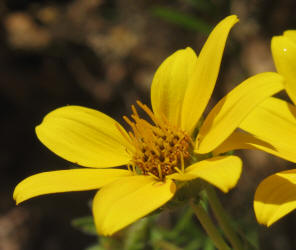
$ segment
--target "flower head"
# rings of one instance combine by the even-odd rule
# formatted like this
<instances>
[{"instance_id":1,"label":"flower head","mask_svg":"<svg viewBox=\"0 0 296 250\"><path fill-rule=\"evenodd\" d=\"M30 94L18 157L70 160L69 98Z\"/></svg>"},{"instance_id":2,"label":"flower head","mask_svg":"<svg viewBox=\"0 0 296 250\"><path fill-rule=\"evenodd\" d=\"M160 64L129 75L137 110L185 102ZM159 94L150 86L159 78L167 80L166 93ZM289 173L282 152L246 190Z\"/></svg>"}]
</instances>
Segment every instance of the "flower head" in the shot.
<instances>
[{"instance_id":1,"label":"flower head","mask_svg":"<svg viewBox=\"0 0 296 250\"><path fill-rule=\"evenodd\" d=\"M142 174L146 175L150 175L164 181L166 176L179 171L184 171L185 161L191 160L190 159L193 148L193 142L190 136L185 132L167 122L165 117L162 119L158 120L150 109L145 105L138 101L138 105L144 110L154 123L153 125L149 123L145 120L140 118L134 106L132 106L133 113L132 118L134 121L129 120L125 115L124 119L130 126L133 131L129 133L131 142L134 146L134 152L132 152L132 164L137 167L138 167Z\"/></svg>"},{"instance_id":2,"label":"flower head","mask_svg":"<svg viewBox=\"0 0 296 250\"><path fill-rule=\"evenodd\" d=\"M99 189L93 201L93 212L98 234L110 235L165 204L173 197L177 189L177 183L200 178L212 184L224 192L235 186L240 176L242 164L240 158L235 156L223 155L213 152L236 128L252 109L266 98L282 89L282 79L277 73L263 73L248 79L229 93L215 106L201 125L199 121L210 98L216 82L227 37L231 28L238 20L236 16L229 16L223 20L214 28L198 57L191 48L179 50L165 60L158 69L154 77L151 88L151 96L152 110L140 102L137 103L139 107L150 119L144 119L133 105L131 118L124 116L124 119L131 129L128 133L122 126L110 117L98 111L78 106L66 106L50 112L36 129L39 140L53 152L65 159L87 168L81 169L65 170L42 173L29 177L17 185L14 194L17 203L39 195L60 192ZM115 167L126 165L127 169Z\"/></svg>"}]
</instances>

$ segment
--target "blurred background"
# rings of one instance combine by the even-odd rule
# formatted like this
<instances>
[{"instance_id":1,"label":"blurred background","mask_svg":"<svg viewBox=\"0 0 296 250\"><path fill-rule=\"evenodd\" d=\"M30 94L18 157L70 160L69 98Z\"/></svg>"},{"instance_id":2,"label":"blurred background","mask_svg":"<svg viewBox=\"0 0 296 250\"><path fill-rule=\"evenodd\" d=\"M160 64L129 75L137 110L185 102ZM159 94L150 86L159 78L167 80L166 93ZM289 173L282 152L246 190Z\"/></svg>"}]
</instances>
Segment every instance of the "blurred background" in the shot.
<instances>
[{"instance_id":1,"label":"blurred background","mask_svg":"<svg viewBox=\"0 0 296 250\"><path fill-rule=\"evenodd\" d=\"M210 31L221 19L230 14L237 14L241 20L232 30L228 39L219 77L210 106L214 104L231 89L249 76L264 71L274 71L270 50L270 40L272 36L281 34L285 29L296 29L296 2L292 0L271 1L267 0L168 0L158 1L103 0L1 0L0 5L0 88L1 117L0 208L0 250L76 250L85 249L97 241L96 236L84 234L70 222L75 218L91 215L89 203L95 192L81 192L44 196L30 200L17 207L12 198L13 189L19 181L33 174L45 171L70 168L71 164L59 158L42 145L35 136L34 127L40 123L46 114L55 108L70 104L81 105L97 109L112 116L123 124L122 114L130 114L130 106L138 99L150 106L149 94L151 81L156 69L165 58L178 49L189 46L199 52ZM237 152L244 159L244 171L237 188L226 195L219 194L225 207L241 225L242 233L251 235L254 242L258 243L261 249L296 249L296 218L293 212L268 229L262 226L257 225L252 208L252 201L255 189L260 180L274 172L293 167L290 163L257 151ZM176 224L173 212L164 215L162 226L168 230ZM181 243L175 246L163 244L159 249L196 249ZM142 249L152 249L148 238ZM180 236L186 232L181 230Z\"/></svg>"}]
</instances>

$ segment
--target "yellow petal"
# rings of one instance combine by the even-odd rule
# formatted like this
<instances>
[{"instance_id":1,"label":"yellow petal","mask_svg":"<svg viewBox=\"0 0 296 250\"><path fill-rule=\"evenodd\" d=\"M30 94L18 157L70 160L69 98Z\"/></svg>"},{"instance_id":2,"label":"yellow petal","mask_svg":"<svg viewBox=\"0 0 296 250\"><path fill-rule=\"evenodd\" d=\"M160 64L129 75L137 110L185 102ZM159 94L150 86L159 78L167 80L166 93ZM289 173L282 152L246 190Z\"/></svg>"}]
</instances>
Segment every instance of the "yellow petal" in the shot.
<instances>
[{"instance_id":1,"label":"yellow petal","mask_svg":"<svg viewBox=\"0 0 296 250\"><path fill-rule=\"evenodd\" d=\"M193 73L186 91L182 111L182 129L190 134L196 125L209 101L213 91L218 75L225 44L230 30L235 23L238 22L238 18L234 15L225 18L213 29L202 49L198 57L196 68Z\"/></svg>"},{"instance_id":2,"label":"yellow petal","mask_svg":"<svg viewBox=\"0 0 296 250\"><path fill-rule=\"evenodd\" d=\"M201 154L209 152L213 150L225 140L238 126L248 114L250 112L260 103L270 96L278 92L283 89L283 79L278 73L264 73L258 74L246 80L235 88L219 101L217 105L214 107L206 118L199 132L196 142L196 151Z\"/></svg>"},{"instance_id":3,"label":"yellow petal","mask_svg":"<svg viewBox=\"0 0 296 250\"><path fill-rule=\"evenodd\" d=\"M271 45L273 58L278 72L284 76L285 80L285 87L288 94L295 104L296 102L296 42L295 42L286 36L280 36L276 37L273 37Z\"/></svg>"},{"instance_id":4,"label":"yellow petal","mask_svg":"<svg viewBox=\"0 0 296 250\"><path fill-rule=\"evenodd\" d=\"M169 122L177 127L180 127L181 110L183 102L185 91L187 87L189 81L196 67L197 61L197 57L194 51L190 48L185 48L187 49L179 50L167 58L160 66L156 72L151 86L151 97L152 107L155 114L158 118L163 115L167 118Z\"/></svg>"},{"instance_id":5,"label":"yellow petal","mask_svg":"<svg viewBox=\"0 0 296 250\"><path fill-rule=\"evenodd\" d=\"M296 43L296 30L287 30L282 34L286 37L287 37Z\"/></svg>"},{"instance_id":6,"label":"yellow petal","mask_svg":"<svg viewBox=\"0 0 296 250\"><path fill-rule=\"evenodd\" d=\"M264 150L264 148L260 148L263 150L272 153L276 151L274 154L287 160L294 162L296 162L296 156L295 152L296 146L296 107L284 101L277 98L270 97L260 104L244 119L240 125L240 128L252 134L260 140L266 142L270 147L273 151Z\"/></svg>"},{"instance_id":7,"label":"yellow petal","mask_svg":"<svg viewBox=\"0 0 296 250\"><path fill-rule=\"evenodd\" d=\"M78 106L67 106L65 107L59 108L49 113L40 125L36 127L36 132L37 136L42 143L52 151L61 157L67 160L86 167L107 167L123 165L128 163L130 159L130 156L127 152L131 147L129 143L119 131L116 125L120 126L117 122L108 116L98 111ZM126 134L126 133L122 127L122 132Z\"/></svg>"},{"instance_id":8,"label":"yellow petal","mask_svg":"<svg viewBox=\"0 0 296 250\"><path fill-rule=\"evenodd\" d=\"M210 183L226 193L227 192L236 185L240 177L242 169L242 162L240 158L236 156L218 156L205 160L195 163L187 168L185 170L185 174L173 174L167 177L169 178L181 181L188 181L196 178L200 178Z\"/></svg>"},{"instance_id":9,"label":"yellow petal","mask_svg":"<svg viewBox=\"0 0 296 250\"><path fill-rule=\"evenodd\" d=\"M281 152L276 151L276 150L272 145L257 138L253 135L250 134L243 131L235 131L221 144L216 148L213 152L214 155L218 155L229 151L241 149L256 149L264 151L275 155L280 157L281 156Z\"/></svg>"},{"instance_id":10,"label":"yellow petal","mask_svg":"<svg viewBox=\"0 0 296 250\"><path fill-rule=\"evenodd\" d=\"M263 180L259 185L256 191L254 201L254 208L256 217L259 223L269 226L296 208L296 170L286 170L288 171L283 171L270 176Z\"/></svg>"},{"instance_id":11,"label":"yellow petal","mask_svg":"<svg viewBox=\"0 0 296 250\"><path fill-rule=\"evenodd\" d=\"M118 179L123 177L130 176L131 172L126 170L116 169L74 169L70 170L65 170L46 172L37 174L29 177L25 179L16 186L13 196L17 204L31 198L42 195L46 194L66 192L75 191L82 191L86 190L97 189L105 185Z\"/></svg>"},{"instance_id":12,"label":"yellow petal","mask_svg":"<svg viewBox=\"0 0 296 250\"><path fill-rule=\"evenodd\" d=\"M173 197L176 187L172 180L168 180L165 182L160 182L149 176L138 176L123 178L102 188L96 195L93 201L93 211L96 227L99 234L106 235L111 235L116 232L160 207Z\"/></svg>"}]
</instances>

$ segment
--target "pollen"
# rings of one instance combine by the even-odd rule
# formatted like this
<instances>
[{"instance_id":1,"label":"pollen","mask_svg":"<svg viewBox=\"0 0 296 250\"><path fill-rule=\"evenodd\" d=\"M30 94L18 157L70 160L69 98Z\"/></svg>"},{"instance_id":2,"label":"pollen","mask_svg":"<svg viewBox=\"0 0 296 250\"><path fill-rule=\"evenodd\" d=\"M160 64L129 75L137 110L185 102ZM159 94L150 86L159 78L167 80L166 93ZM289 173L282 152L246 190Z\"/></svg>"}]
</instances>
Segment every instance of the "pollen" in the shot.
<instances>
[{"instance_id":1,"label":"pollen","mask_svg":"<svg viewBox=\"0 0 296 250\"><path fill-rule=\"evenodd\" d=\"M129 133L131 140L135 147L132 158L132 165L140 170L141 174L153 176L164 181L166 175L169 175L176 172L183 173L187 163L190 159L193 146L192 139L183 131L169 124L169 123L165 117L157 118L148 106L144 105L139 101L137 101L138 106L149 116L153 123L151 123L140 117L134 105L132 105L132 111L131 120L125 116L123 118L130 126L132 130Z\"/></svg>"}]
</instances>

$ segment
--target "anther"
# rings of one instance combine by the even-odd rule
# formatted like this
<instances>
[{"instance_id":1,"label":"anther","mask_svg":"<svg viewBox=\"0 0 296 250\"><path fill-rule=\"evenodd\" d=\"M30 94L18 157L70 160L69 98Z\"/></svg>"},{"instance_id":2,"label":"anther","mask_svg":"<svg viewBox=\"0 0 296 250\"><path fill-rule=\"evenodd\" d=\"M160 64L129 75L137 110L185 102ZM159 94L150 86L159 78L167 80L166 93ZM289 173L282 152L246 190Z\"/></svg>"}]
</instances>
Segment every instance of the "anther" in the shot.
<instances>
[{"instance_id":1,"label":"anther","mask_svg":"<svg viewBox=\"0 0 296 250\"><path fill-rule=\"evenodd\" d=\"M179 174L183 175L183 173L178 167L174 167L174 168Z\"/></svg>"},{"instance_id":2,"label":"anther","mask_svg":"<svg viewBox=\"0 0 296 250\"><path fill-rule=\"evenodd\" d=\"M115 123L116 128L117 128L123 137L129 142L131 142L131 139L127 134L121 127L119 124Z\"/></svg>"},{"instance_id":3,"label":"anther","mask_svg":"<svg viewBox=\"0 0 296 250\"><path fill-rule=\"evenodd\" d=\"M184 161L184 157L182 153L180 153L181 163L181 170L184 174L185 168Z\"/></svg>"},{"instance_id":4,"label":"anther","mask_svg":"<svg viewBox=\"0 0 296 250\"><path fill-rule=\"evenodd\" d=\"M178 135L176 135L175 134L174 139L179 140L180 139Z\"/></svg>"},{"instance_id":5,"label":"anther","mask_svg":"<svg viewBox=\"0 0 296 250\"><path fill-rule=\"evenodd\" d=\"M149 175L154 178L158 180L159 180L159 177L158 177L150 172L148 172L148 176Z\"/></svg>"},{"instance_id":6,"label":"anther","mask_svg":"<svg viewBox=\"0 0 296 250\"><path fill-rule=\"evenodd\" d=\"M136 174L136 169L134 164L132 164L133 173Z\"/></svg>"},{"instance_id":7,"label":"anther","mask_svg":"<svg viewBox=\"0 0 296 250\"><path fill-rule=\"evenodd\" d=\"M155 124L156 125L158 124L153 113L148 107L148 106L143 104L138 100L136 101L138 105L142 110L146 112L146 113L151 119Z\"/></svg>"},{"instance_id":8,"label":"anther","mask_svg":"<svg viewBox=\"0 0 296 250\"><path fill-rule=\"evenodd\" d=\"M128 171L132 172L131 167L130 169L130 164L128 163L127 165Z\"/></svg>"},{"instance_id":9,"label":"anther","mask_svg":"<svg viewBox=\"0 0 296 250\"><path fill-rule=\"evenodd\" d=\"M162 172L160 164L157 165L159 177L161 180L163 177L162 176Z\"/></svg>"},{"instance_id":10,"label":"anther","mask_svg":"<svg viewBox=\"0 0 296 250\"><path fill-rule=\"evenodd\" d=\"M133 114L134 114L135 118L139 118L139 116L136 109L134 105L131 106L132 110Z\"/></svg>"}]
</instances>

